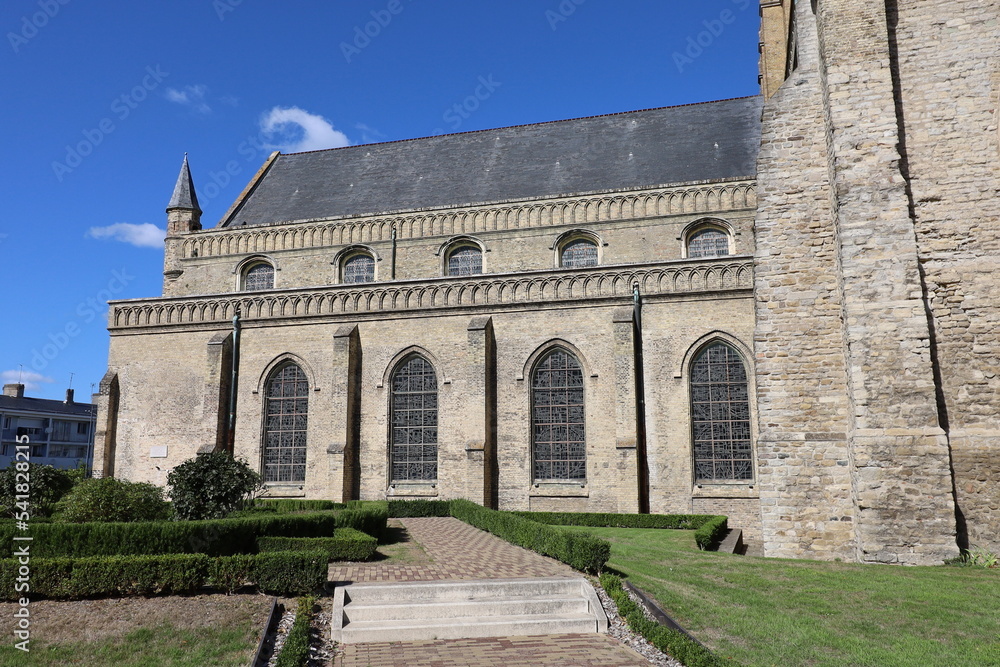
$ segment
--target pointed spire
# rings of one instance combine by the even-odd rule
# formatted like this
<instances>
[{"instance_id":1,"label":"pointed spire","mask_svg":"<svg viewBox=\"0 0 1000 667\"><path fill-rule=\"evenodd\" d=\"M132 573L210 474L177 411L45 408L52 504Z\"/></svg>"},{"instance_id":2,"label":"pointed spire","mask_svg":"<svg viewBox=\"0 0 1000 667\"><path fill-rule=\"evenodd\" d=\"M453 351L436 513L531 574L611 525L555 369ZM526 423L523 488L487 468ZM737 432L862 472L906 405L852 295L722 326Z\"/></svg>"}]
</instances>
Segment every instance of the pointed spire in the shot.
<instances>
[{"instance_id":1,"label":"pointed spire","mask_svg":"<svg viewBox=\"0 0 1000 667\"><path fill-rule=\"evenodd\" d=\"M188 162L187 153L185 153L183 163L170 201L166 210L177 209L193 210L200 214L202 212L199 206L195 189L191 175Z\"/></svg>"}]
</instances>

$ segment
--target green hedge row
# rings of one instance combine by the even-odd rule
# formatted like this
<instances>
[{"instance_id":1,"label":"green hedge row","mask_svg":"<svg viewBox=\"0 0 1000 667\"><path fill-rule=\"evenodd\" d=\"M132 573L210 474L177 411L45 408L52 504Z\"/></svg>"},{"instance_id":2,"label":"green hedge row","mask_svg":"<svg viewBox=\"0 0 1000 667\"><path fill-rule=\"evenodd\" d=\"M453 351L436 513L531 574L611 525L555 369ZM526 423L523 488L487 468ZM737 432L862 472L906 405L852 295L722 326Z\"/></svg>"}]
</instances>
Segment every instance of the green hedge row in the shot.
<instances>
[{"instance_id":1,"label":"green hedge row","mask_svg":"<svg viewBox=\"0 0 1000 667\"><path fill-rule=\"evenodd\" d=\"M451 501L437 500L416 499L418 500L394 500L388 501L388 512L389 516L394 518L417 517L446 517L451 516Z\"/></svg>"},{"instance_id":2,"label":"green hedge row","mask_svg":"<svg viewBox=\"0 0 1000 667\"><path fill-rule=\"evenodd\" d=\"M72 557L183 553L202 553L212 556L227 556L237 554L253 554L256 550L256 538L262 536L305 537L331 537L337 528L350 527L377 537L384 534L388 513L378 508L304 514L274 514L240 518L199 521L173 521L122 523L48 524L32 524L30 534L34 539L31 553L37 557ZM0 525L0 543L8 553L12 553L14 525Z\"/></svg>"},{"instance_id":3,"label":"green hedge row","mask_svg":"<svg viewBox=\"0 0 1000 667\"><path fill-rule=\"evenodd\" d=\"M461 499L451 501L452 516L512 543L564 562L578 570L589 572L600 572L610 557L610 543L587 534L562 531L508 512L502 512L485 508L470 501Z\"/></svg>"},{"instance_id":4,"label":"green hedge row","mask_svg":"<svg viewBox=\"0 0 1000 667\"><path fill-rule=\"evenodd\" d=\"M285 499L256 499L251 507L258 508L272 508L278 512L284 513L308 511L309 512L335 510L348 508L346 504L327 500Z\"/></svg>"},{"instance_id":5,"label":"green hedge row","mask_svg":"<svg viewBox=\"0 0 1000 667\"><path fill-rule=\"evenodd\" d=\"M610 527L660 529L697 529L717 517L710 515L652 514L594 513L519 512L514 513L543 524L597 527Z\"/></svg>"},{"instance_id":6,"label":"green hedge row","mask_svg":"<svg viewBox=\"0 0 1000 667\"><path fill-rule=\"evenodd\" d=\"M376 538L351 528L337 528L332 537L257 537L257 544L258 552L314 550L321 550L327 553L329 561L368 561L374 556L378 542Z\"/></svg>"},{"instance_id":7,"label":"green hedge row","mask_svg":"<svg viewBox=\"0 0 1000 667\"><path fill-rule=\"evenodd\" d=\"M18 591L15 587L21 566L16 559L0 559L0 599L11 600L27 595L56 599L192 593L207 585L229 592L252 585L264 592L282 595L297 595L313 591L326 582L328 570L325 551L298 551L239 555L215 558L202 554L182 554L84 557L80 558L32 558L30 565L29 591Z\"/></svg>"},{"instance_id":8,"label":"green hedge row","mask_svg":"<svg viewBox=\"0 0 1000 667\"><path fill-rule=\"evenodd\" d=\"M618 607L619 613L633 631L640 634L655 647L673 657L687 667L720 667L724 665L738 667L738 663L731 660L722 660L701 645L675 630L661 625L645 616L639 606L626 592L619 577L605 573L600 576L601 585Z\"/></svg>"},{"instance_id":9,"label":"green hedge row","mask_svg":"<svg viewBox=\"0 0 1000 667\"><path fill-rule=\"evenodd\" d=\"M704 524L695 531L695 540L701 550L715 550L728 532L728 518L725 516L711 516Z\"/></svg>"},{"instance_id":10,"label":"green hedge row","mask_svg":"<svg viewBox=\"0 0 1000 667\"><path fill-rule=\"evenodd\" d=\"M311 628L316 600L313 596L298 599L295 619L276 662L276 667L305 667L308 662Z\"/></svg>"}]
</instances>

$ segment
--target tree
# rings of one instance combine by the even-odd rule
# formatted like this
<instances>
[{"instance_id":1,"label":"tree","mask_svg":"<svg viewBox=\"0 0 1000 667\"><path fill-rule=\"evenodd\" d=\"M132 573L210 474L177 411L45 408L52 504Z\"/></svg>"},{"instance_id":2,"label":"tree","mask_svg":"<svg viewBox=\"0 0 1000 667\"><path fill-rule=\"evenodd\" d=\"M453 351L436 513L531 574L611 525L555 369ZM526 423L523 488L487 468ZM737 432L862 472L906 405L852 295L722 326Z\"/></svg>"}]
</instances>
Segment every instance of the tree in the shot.
<instances>
[{"instance_id":1,"label":"tree","mask_svg":"<svg viewBox=\"0 0 1000 667\"><path fill-rule=\"evenodd\" d=\"M26 507L30 517L44 517L50 514L54 506L73 486L74 482L69 472L46 465L35 464L21 461L11 464L0 472L0 504L3 508L3 515L15 517ZM18 506L18 496L29 496L27 505Z\"/></svg>"},{"instance_id":2,"label":"tree","mask_svg":"<svg viewBox=\"0 0 1000 667\"><path fill-rule=\"evenodd\" d=\"M235 510L242 509L262 486L260 476L244 461L236 459L224 452L202 453L174 468L168 475L168 485L176 516L181 519L193 520L222 518Z\"/></svg>"}]
</instances>

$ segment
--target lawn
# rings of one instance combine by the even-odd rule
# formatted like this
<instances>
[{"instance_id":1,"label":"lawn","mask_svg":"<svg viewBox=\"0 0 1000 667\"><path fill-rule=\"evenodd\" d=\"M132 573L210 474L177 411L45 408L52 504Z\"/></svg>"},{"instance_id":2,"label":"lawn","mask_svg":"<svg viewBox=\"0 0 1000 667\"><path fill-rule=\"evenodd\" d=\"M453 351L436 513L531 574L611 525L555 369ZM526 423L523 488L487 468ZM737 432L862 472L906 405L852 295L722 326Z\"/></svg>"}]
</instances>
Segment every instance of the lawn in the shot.
<instances>
[{"instance_id":1,"label":"lawn","mask_svg":"<svg viewBox=\"0 0 1000 667\"><path fill-rule=\"evenodd\" d=\"M612 542L612 556L607 568L620 573L657 600L666 612L717 654L751 666L860 666L883 667L911 665L952 667L1000 665L1000 570L951 567L902 567L759 558L698 551L690 531L606 528L565 528L589 532Z\"/></svg>"}]
</instances>

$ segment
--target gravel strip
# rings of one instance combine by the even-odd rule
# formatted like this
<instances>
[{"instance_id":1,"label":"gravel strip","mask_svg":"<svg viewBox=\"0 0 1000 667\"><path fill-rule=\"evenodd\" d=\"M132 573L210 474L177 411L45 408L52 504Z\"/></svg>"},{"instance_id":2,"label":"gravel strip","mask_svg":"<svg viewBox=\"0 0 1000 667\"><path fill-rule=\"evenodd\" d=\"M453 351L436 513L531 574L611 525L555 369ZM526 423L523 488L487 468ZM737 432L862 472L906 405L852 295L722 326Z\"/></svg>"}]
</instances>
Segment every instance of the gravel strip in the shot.
<instances>
[{"instance_id":1,"label":"gravel strip","mask_svg":"<svg viewBox=\"0 0 1000 667\"><path fill-rule=\"evenodd\" d=\"M319 612L314 615L310 638L310 649L307 663L307 667L327 667L332 664L337 644L331 640L331 630L332 612L331 608L332 604L332 598L321 598L317 603L322 604L327 602L326 606L322 606Z\"/></svg>"},{"instance_id":2,"label":"gravel strip","mask_svg":"<svg viewBox=\"0 0 1000 667\"><path fill-rule=\"evenodd\" d=\"M682 663L665 654L647 641L640 635L630 630L624 620L619 614L616 605L599 584L594 586L608 617L609 624L608 634L638 653L648 660L650 664L660 667L685 667ZM644 604L629 592L630 597L639 605L645 615L652 620L652 616Z\"/></svg>"},{"instance_id":3,"label":"gravel strip","mask_svg":"<svg viewBox=\"0 0 1000 667\"><path fill-rule=\"evenodd\" d=\"M273 645L271 649L271 656L268 662L268 667L273 667L275 666L288 634L294 622L295 616L294 610L289 605L284 608L281 618L278 623L273 639Z\"/></svg>"}]
</instances>

